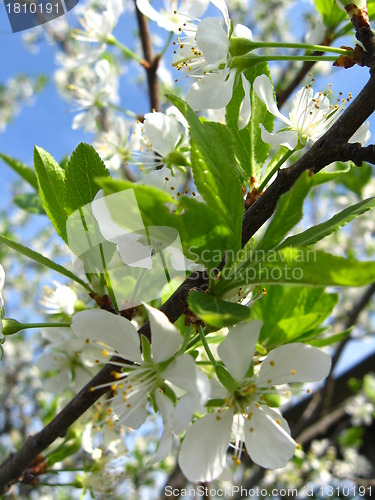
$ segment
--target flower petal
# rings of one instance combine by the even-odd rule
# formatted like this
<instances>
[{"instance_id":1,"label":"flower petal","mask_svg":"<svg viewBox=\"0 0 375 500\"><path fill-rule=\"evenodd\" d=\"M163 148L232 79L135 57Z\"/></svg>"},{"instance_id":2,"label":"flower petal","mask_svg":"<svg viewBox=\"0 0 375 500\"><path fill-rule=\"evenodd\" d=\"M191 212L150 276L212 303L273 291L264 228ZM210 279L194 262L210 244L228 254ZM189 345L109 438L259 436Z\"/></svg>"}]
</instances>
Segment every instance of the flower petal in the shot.
<instances>
[{"instance_id":1,"label":"flower petal","mask_svg":"<svg viewBox=\"0 0 375 500\"><path fill-rule=\"evenodd\" d=\"M178 461L182 471L187 478L193 482L207 482L218 478L224 469L226 464L226 453L230 439L233 416L232 411L226 411L220 414L213 413L209 414L200 420L194 423L188 430L181 447Z\"/></svg>"},{"instance_id":2,"label":"flower petal","mask_svg":"<svg viewBox=\"0 0 375 500\"><path fill-rule=\"evenodd\" d=\"M143 304L147 310L150 322L152 341L152 353L154 362L159 363L165 361L173 356L178 350L182 344L183 338L177 329L168 319L164 313L146 304Z\"/></svg>"},{"instance_id":3,"label":"flower petal","mask_svg":"<svg viewBox=\"0 0 375 500\"><path fill-rule=\"evenodd\" d=\"M294 343L281 346L271 351L263 362L261 366L257 382L257 387L262 387L294 382L314 382L323 380L329 373L331 365L331 357L318 348L300 343Z\"/></svg>"},{"instance_id":4,"label":"flower petal","mask_svg":"<svg viewBox=\"0 0 375 500\"><path fill-rule=\"evenodd\" d=\"M289 125L291 124L290 120L286 117L278 110L274 97L274 92L272 84L270 79L264 73L256 78L254 82L253 87L259 98L263 101L267 108L270 113L284 122Z\"/></svg>"},{"instance_id":5,"label":"flower petal","mask_svg":"<svg viewBox=\"0 0 375 500\"><path fill-rule=\"evenodd\" d=\"M171 116L167 116L166 114L159 112L145 114L145 118L143 128L144 133L151 145L153 150L157 152L161 157L165 157L174 150L181 136L181 132L179 124L177 120Z\"/></svg>"},{"instance_id":6,"label":"flower petal","mask_svg":"<svg viewBox=\"0 0 375 500\"><path fill-rule=\"evenodd\" d=\"M230 21L228 9L225 0L211 0L211 3L220 10L224 18L224 21L227 28L228 33L229 33L230 25Z\"/></svg>"},{"instance_id":7,"label":"flower petal","mask_svg":"<svg viewBox=\"0 0 375 500\"><path fill-rule=\"evenodd\" d=\"M240 131L247 126L249 122L251 114L251 104L250 87L250 83L245 77L242 72L241 74L242 84L245 94L240 106L239 112L238 123L238 127Z\"/></svg>"},{"instance_id":8,"label":"flower petal","mask_svg":"<svg viewBox=\"0 0 375 500\"><path fill-rule=\"evenodd\" d=\"M174 433L178 435L185 431L189 426L195 411L196 411L197 403L195 395L188 393L181 397L176 405L174 413L172 417L172 428Z\"/></svg>"},{"instance_id":9,"label":"flower petal","mask_svg":"<svg viewBox=\"0 0 375 500\"><path fill-rule=\"evenodd\" d=\"M257 464L263 467L273 469L285 466L288 461L293 457L296 443L291 437L289 433L289 428L285 420L276 412L265 406L259 406L252 404L249 408L249 412L250 418L245 419L244 426L245 441L247 451L251 459Z\"/></svg>"},{"instance_id":10,"label":"flower petal","mask_svg":"<svg viewBox=\"0 0 375 500\"><path fill-rule=\"evenodd\" d=\"M243 380L250 366L255 349L256 342L258 338L260 330L262 326L262 322L258 320L238 324L231 328L225 340L218 346L218 353L221 359L224 363L230 374L239 382Z\"/></svg>"},{"instance_id":11,"label":"flower petal","mask_svg":"<svg viewBox=\"0 0 375 500\"><path fill-rule=\"evenodd\" d=\"M164 370L163 377L179 387L193 394L197 400L197 406L203 406L208 400L210 393L210 384L208 380L196 365L193 358L189 355L180 356Z\"/></svg>"},{"instance_id":12,"label":"flower petal","mask_svg":"<svg viewBox=\"0 0 375 500\"><path fill-rule=\"evenodd\" d=\"M147 403L147 392L137 392L124 400L123 394L121 392L116 396L115 396L112 403L112 407L115 413L118 417L120 423L133 429L138 429L143 424L146 419L148 414L146 409Z\"/></svg>"},{"instance_id":13,"label":"flower petal","mask_svg":"<svg viewBox=\"0 0 375 500\"><path fill-rule=\"evenodd\" d=\"M99 341L104 343L116 350L121 356L128 360L135 362L142 362L141 358L139 337L135 326L128 320L104 310L87 310L76 313L72 319L71 327L75 335L79 338L89 339L95 341Z\"/></svg>"},{"instance_id":14,"label":"flower petal","mask_svg":"<svg viewBox=\"0 0 375 500\"><path fill-rule=\"evenodd\" d=\"M235 70L229 72L229 74L224 71L221 71L217 73L207 74L198 81L193 83L186 94L185 99L188 104L192 107L194 111L200 111L208 109L218 109L227 106L233 95L233 88L235 76Z\"/></svg>"},{"instance_id":15,"label":"flower petal","mask_svg":"<svg viewBox=\"0 0 375 500\"><path fill-rule=\"evenodd\" d=\"M229 39L220 22L217 18L206 18L199 23L196 34L196 41L199 48L203 53L204 58L208 64L214 64L220 61L225 60L229 46Z\"/></svg>"},{"instance_id":16,"label":"flower petal","mask_svg":"<svg viewBox=\"0 0 375 500\"><path fill-rule=\"evenodd\" d=\"M349 140L348 143L353 143L358 142L363 145L367 143L370 140L371 136L371 131L370 133L369 128L370 122L368 121L361 125L361 126Z\"/></svg>"},{"instance_id":17,"label":"flower petal","mask_svg":"<svg viewBox=\"0 0 375 500\"><path fill-rule=\"evenodd\" d=\"M157 450L155 454L148 463L151 465L157 463L161 461L168 455L172 448L173 442L173 436L171 426L172 418L174 411L174 407L172 402L165 396L158 391L155 394L156 402L163 419L163 432L161 437L159 443Z\"/></svg>"},{"instance_id":18,"label":"flower petal","mask_svg":"<svg viewBox=\"0 0 375 500\"><path fill-rule=\"evenodd\" d=\"M276 133L270 133L264 128L263 124L258 124L261 129L261 135L263 142L273 145L278 146L284 146L292 150L297 146L298 142L298 133L292 130L286 130L280 131Z\"/></svg>"},{"instance_id":19,"label":"flower petal","mask_svg":"<svg viewBox=\"0 0 375 500\"><path fill-rule=\"evenodd\" d=\"M246 26L241 24L236 24L235 28L234 28L232 36L236 37L237 38L244 38L252 41L253 39L252 31Z\"/></svg>"}]
</instances>

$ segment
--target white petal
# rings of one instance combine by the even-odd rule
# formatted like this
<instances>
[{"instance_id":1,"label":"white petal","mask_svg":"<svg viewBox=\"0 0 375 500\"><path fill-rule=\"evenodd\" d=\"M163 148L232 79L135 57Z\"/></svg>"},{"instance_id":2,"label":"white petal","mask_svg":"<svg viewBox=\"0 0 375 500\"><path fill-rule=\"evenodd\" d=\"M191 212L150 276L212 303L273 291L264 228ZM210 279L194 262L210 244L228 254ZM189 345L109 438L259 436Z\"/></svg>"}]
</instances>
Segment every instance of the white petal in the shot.
<instances>
[{"instance_id":1,"label":"white petal","mask_svg":"<svg viewBox=\"0 0 375 500\"><path fill-rule=\"evenodd\" d=\"M77 337L97 341L103 342L117 351L123 357L128 360L136 362L141 362L140 345L139 337L135 326L128 320L118 315L112 314L106 310L89 310L78 312L73 316L71 327Z\"/></svg>"},{"instance_id":2,"label":"white petal","mask_svg":"<svg viewBox=\"0 0 375 500\"><path fill-rule=\"evenodd\" d=\"M275 133L270 133L264 128L263 124L258 124L261 129L261 135L263 142L273 145L278 146L283 146L288 147L291 151L297 146L298 142L298 133L292 130L282 131Z\"/></svg>"},{"instance_id":3,"label":"white petal","mask_svg":"<svg viewBox=\"0 0 375 500\"><path fill-rule=\"evenodd\" d=\"M274 99L274 92L272 84L270 79L264 73L256 78L254 82L253 87L259 98L263 101L267 108L270 113L284 122L289 125L291 124L290 120L283 115L278 109Z\"/></svg>"},{"instance_id":4,"label":"white petal","mask_svg":"<svg viewBox=\"0 0 375 500\"><path fill-rule=\"evenodd\" d=\"M229 39L226 32L223 29L220 22L217 18L207 18L200 22L197 29L196 38L197 44L199 48L203 53L205 59L208 64L214 64L226 58L229 45Z\"/></svg>"},{"instance_id":5,"label":"white petal","mask_svg":"<svg viewBox=\"0 0 375 500\"><path fill-rule=\"evenodd\" d=\"M153 8L148 0L136 0L137 7L140 11L143 14L150 19L156 22L158 22L164 18L160 13Z\"/></svg>"},{"instance_id":6,"label":"white petal","mask_svg":"<svg viewBox=\"0 0 375 500\"><path fill-rule=\"evenodd\" d=\"M262 325L261 321L257 320L238 324L231 328L225 340L218 346L218 353L221 359L224 363L230 374L239 382L243 380L249 368L254 355L255 347Z\"/></svg>"},{"instance_id":7,"label":"white petal","mask_svg":"<svg viewBox=\"0 0 375 500\"><path fill-rule=\"evenodd\" d=\"M263 467L273 469L285 466L288 461L293 457L296 443L290 436L287 423L278 413L265 406L258 407L255 403L248 408L252 418L245 419L244 424L244 429L246 448L251 459L257 464Z\"/></svg>"},{"instance_id":8,"label":"white petal","mask_svg":"<svg viewBox=\"0 0 375 500\"><path fill-rule=\"evenodd\" d=\"M228 31L229 33L230 25L230 20L227 6L225 0L211 0L211 3L220 10L224 18L224 21Z\"/></svg>"},{"instance_id":9,"label":"white petal","mask_svg":"<svg viewBox=\"0 0 375 500\"><path fill-rule=\"evenodd\" d=\"M237 38L244 38L252 41L253 39L252 31L247 27L241 24L236 24L236 25L233 31L233 36Z\"/></svg>"},{"instance_id":10,"label":"white petal","mask_svg":"<svg viewBox=\"0 0 375 500\"><path fill-rule=\"evenodd\" d=\"M144 134L152 145L152 149L164 157L174 150L181 136L181 132L177 120L171 116L167 116L166 114L159 112L145 114L145 120L143 126Z\"/></svg>"},{"instance_id":11,"label":"white petal","mask_svg":"<svg viewBox=\"0 0 375 500\"><path fill-rule=\"evenodd\" d=\"M164 378L181 388L193 394L197 400L197 405L202 406L207 402L210 394L210 384L208 380L196 365L194 359L189 355L181 355L172 363L167 368L163 373Z\"/></svg>"},{"instance_id":12,"label":"white petal","mask_svg":"<svg viewBox=\"0 0 375 500\"><path fill-rule=\"evenodd\" d=\"M257 386L262 387L294 382L314 382L323 380L328 375L331 365L331 357L318 348L300 343L294 343L281 346L271 351L262 363L257 382Z\"/></svg>"},{"instance_id":13,"label":"white petal","mask_svg":"<svg viewBox=\"0 0 375 500\"><path fill-rule=\"evenodd\" d=\"M159 363L172 357L178 350L182 344L183 338L177 329L168 319L164 313L144 303L145 308L147 309L151 328L152 346L151 348L154 362Z\"/></svg>"},{"instance_id":14,"label":"white petal","mask_svg":"<svg viewBox=\"0 0 375 500\"><path fill-rule=\"evenodd\" d=\"M200 420L194 423L188 430L181 447L178 461L182 471L187 478L193 482L208 482L218 478L224 469L226 464L226 453L230 439L233 416L232 411L225 411L219 415L215 413L208 414Z\"/></svg>"},{"instance_id":15,"label":"white petal","mask_svg":"<svg viewBox=\"0 0 375 500\"><path fill-rule=\"evenodd\" d=\"M143 424L146 419L148 414L146 409L147 403L147 393L136 392L133 396L128 397L124 402L122 393L120 393L113 399L112 406L115 413L119 418L120 423L133 429L138 429Z\"/></svg>"},{"instance_id":16,"label":"white petal","mask_svg":"<svg viewBox=\"0 0 375 500\"><path fill-rule=\"evenodd\" d=\"M349 140L348 142L353 143L358 142L363 145L367 143L370 139L371 137L371 133L369 130L369 126L370 124L368 120L367 122L362 125L361 126Z\"/></svg>"},{"instance_id":17,"label":"white petal","mask_svg":"<svg viewBox=\"0 0 375 500\"><path fill-rule=\"evenodd\" d=\"M179 399L172 417L172 428L174 433L178 435L185 431L188 427L196 410L197 406L196 398L193 394L187 393Z\"/></svg>"},{"instance_id":18,"label":"white petal","mask_svg":"<svg viewBox=\"0 0 375 500\"><path fill-rule=\"evenodd\" d=\"M235 76L235 72L234 70L229 73L229 75L223 71L216 73L206 75L198 81L193 83L186 94L185 101L192 107L194 111L200 111L208 109L218 109L227 106L233 95L233 87Z\"/></svg>"},{"instance_id":19,"label":"white petal","mask_svg":"<svg viewBox=\"0 0 375 500\"><path fill-rule=\"evenodd\" d=\"M43 372L62 370L62 369L66 368L67 362L67 358L61 353L56 353L46 352L39 357L36 364L39 369Z\"/></svg>"},{"instance_id":20,"label":"white petal","mask_svg":"<svg viewBox=\"0 0 375 500\"><path fill-rule=\"evenodd\" d=\"M159 462L163 460L168 455L172 448L173 442L173 436L172 432L171 427L172 416L174 411L174 407L172 403L168 398L157 391L155 395L156 402L163 418L163 432L161 437L159 443L156 453L148 463L151 465Z\"/></svg>"},{"instance_id":21,"label":"white petal","mask_svg":"<svg viewBox=\"0 0 375 500\"><path fill-rule=\"evenodd\" d=\"M250 83L245 77L242 72L241 74L242 84L245 94L240 106L239 112L238 123L238 127L240 131L247 126L249 122L251 114L251 104L250 87Z\"/></svg>"}]
</instances>

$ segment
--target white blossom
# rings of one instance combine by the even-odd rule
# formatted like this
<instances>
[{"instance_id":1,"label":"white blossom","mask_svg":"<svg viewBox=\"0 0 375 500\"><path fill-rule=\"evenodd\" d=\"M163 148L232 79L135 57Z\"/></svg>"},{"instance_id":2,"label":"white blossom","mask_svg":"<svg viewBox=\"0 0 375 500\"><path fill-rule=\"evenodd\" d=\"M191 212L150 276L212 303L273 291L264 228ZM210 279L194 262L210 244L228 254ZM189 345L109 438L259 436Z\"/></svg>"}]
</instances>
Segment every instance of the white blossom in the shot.
<instances>
[{"instance_id":1,"label":"white blossom","mask_svg":"<svg viewBox=\"0 0 375 500\"><path fill-rule=\"evenodd\" d=\"M267 406L267 394L285 394L285 390L276 386L292 382L320 381L328 375L331 363L330 357L319 349L299 343L283 345L270 352L260 365L260 369L252 372L253 355L257 339L262 325L261 321L252 321L234 326L218 348L218 353L225 367L236 383L232 389L222 389L223 406L217 411L208 414L196 422L188 429L179 454L179 464L186 477L193 482L214 480L220 476L225 467L228 443L234 436L234 461L239 464L244 441L248 453L254 462L266 468L274 468L283 467L293 456L296 444L290 435L289 427L286 421L279 413ZM220 397L218 390L214 397Z\"/></svg>"},{"instance_id":2,"label":"white blossom","mask_svg":"<svg viewBox=\"0 0 375 500\"><path fill-rule=\"evenodd\" d=\"M125 120L121 117L116 117L116 119L112 122L109 130L102 132L94 142L93 145L102 158L109 169L117 172L123 164L128 162L130 158L131 152L134 147L132 139L131 131L133 127L133 123Z\"/></svg>"},{"instance_id":3,"label":"white blossom","mask_svg":"<svg viewBox=\"0 0 375 500\"><path fill-rule=\"evenodd\" d=\"M209 382L196 366L192 357L188 355L182 355L174 358L182 344L183 338L176 328L162 312L146 305L150 321L152 342L150 355L141 352L139 337L135 326L129 321L124 318L102 310L90 310L77 313L73 318L71 328L76 335L97 348L97 355L94 361L105 364L112 355L120 356L124 361L119 360L114 362L122 370L113 374L113 381L98 387L110 387L115 394L111 401L113 413L108 419L111 426L118 421L125 425L135 429L142 425L148 415L146 409L148 396L156 393L167 381L193 395L197 406L201 407L206 401L209 395Z\"/></svg>"},{"instance_id":4,"label":"white blossom","mask_svg":"<svg viewBox=\"0 0 375 500\"><path fill-rule=\"evenodd\" d=\"M284 116L278 109L274 99L274 92L272 84L269 78L265 75L259 75L254 82L254 88L257 94L267 107L268 111L287 125L287 127L275 133L268 132L262 124L260 124L262 140L267 143L279 146L285 146L292 150L299 145L304 146L310 141L314 142L322 136L339 117L345 107L346 102L352 98L350 93L347 100L341 98L333 105L331 105L327 95L331 92L325 93L320 92L313 94L313 89L310 83L298 91L292 101L289 117ZM368 129L370 124L366 123L351 138L350 142L358 142L365 143L370 137Z\"/></svg>"},{"instance_id":5,"label":"white blossom","mask_svg":"<svg viewBox=\"0 0 375 500\"><path fill-rule=\"evenodd\" d=\"M230 37L238 37L252 40L252 32L246 27L239 24L234 27L233 33L231 33L231 24L227 7L224 0L211 1L222 13L225 25L225 30L217 18L206 18L199 23L195 30L195 35L190 35L185 39L181 37L177 39L178 47L174 64L179 71L187 71L189 75L197 78L186 93L185 101L196 111L223 108L228 104L232 96L236 77L236 70L230 68L231 56L229 52L230 42ZM241 72L241 81L245 94L240 110L239 125L240 129L245 127L249 121L251 112L250 101L250 84ZM194 31L190 26L188 31Z\"/></svg>"},{"instance_id":6,"label":"white blossom","mask_svg":"<svg viewBox=\"0 0 375 500\"><path fill-rule=\"evenodd\" d=\"M78 40L92 42L97 42L101 43L102 51L105 51L105 45L116 25L120 16L124 9L122 0L112 0L106 3L105 8L99 10L91 8L87 8L84 13L84 14L79 20L83 28L83 31L77 31L75 36Z\"/></svg>"},{"instance_id":7,"label":"white blossom","mask_svg":"<svg viewBox=\"0 0 375 500\"><path fill-rule=\"evenodd\" d=\"M375 414L375 408L374 404L367 400L366 396L360 394L351 399L350 401L346 406L346 410L349 415L351 415L351 419L352 425L357 426L363 425L368 426L372 424L373 418Z\"/></svg>"},{"instance_id":8,"label":"white blossom","mask_svg":"<svg viewBox=\"0 0 375 500\"><path fill-rule=\"evenodd\" d=\"M70 288L68 286L62 285L56 281L54 281L55 290L48 287L43 287L43 294L40 303L44 306L46 314L56 314L63 313L70 316L74 313L75 307L77 300L77 296L75 292Z\"/></svg>"},{"instance_id":9,"label":"white blossom","mask_svg":"<svg viewBox=\"0 0 375 500\"><path fill-rule=\"evenodd\" d=\"M160 10L160 12L155 9L148 0L137 0L136 3L139 10L150 19L156 22L161 27L171 32L178 33L181 25L190 19L198 18L202 16L206 10L209 4L209 0L182 0L179 6L177 0L164 0L164 6Z\"/></svg>"}]
</instances>

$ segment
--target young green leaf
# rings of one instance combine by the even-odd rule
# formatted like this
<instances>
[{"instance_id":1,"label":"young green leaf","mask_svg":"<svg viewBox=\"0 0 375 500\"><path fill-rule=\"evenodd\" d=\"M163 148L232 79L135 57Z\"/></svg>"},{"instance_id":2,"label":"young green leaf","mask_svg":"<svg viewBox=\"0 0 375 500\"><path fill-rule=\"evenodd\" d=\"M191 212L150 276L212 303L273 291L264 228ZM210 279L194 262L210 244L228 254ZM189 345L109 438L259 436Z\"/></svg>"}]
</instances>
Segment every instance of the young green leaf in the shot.
<instances>
[{"instance_id":1,"label":"young green leaf","mask_svg":"<svg viewBox=\"0 0 375 500\"><path fill-rule=\"evenodd\" d=\"M187 120L190 126L192 171L196 187L209 207L217 212L218 216L225 221L232 234L229 248L235 250L240 248L242 228L242 220L244 212L244 206L240 180L232 136L229 129L222 124L210 122L201 122L191 108L182 100L174 96L169 99L180 110Z\"/></svg>"},{"instance_id":2,"label":"young green leaf","mask_svg":"<svg viewBox=\"0 0 375 500\"><path fill-rule=\"evenodd\" d=\"M34 170L30 167L19 161L9 156L0 153L0 158L19 175L27 182L36 190L38 191L38 184L37 177Z\"/></svg>"},{"instance_id":3,"label":"young green leaf","mask_svg":"<svg viewBox=\"0 0 375 500\"><path fill-rule=\"evenodd\" d=\"M4 236L0 235L0 243L3 243L14 250L39 263L54 270L55 271L71 279L79 284L91 292L90 286L73 273L62 266L52 261L46 257L35 251L26 247L19 243Z\"/></svg>"},{"instance_id":4,"label":"young green leaf","mask_svg":"<svg viewBox=\"0 0 375 500\"><path fill-rule=\"evenodd\" d=\"M372 177L373 170L372 166L367 164L359 167L352 165L349 171L344 175L339 177L337 180L338 183L343 185L356 194L360 197L362 196L362 192L364 188Z\"/></svg>"},{"instance_id":5,"label":"young green leaf","mask_svg":"<svg viewBox=\"0 0 375 500\"><path fill-rule=\"evenodd\" d=\"M64 186L65 172L52 156L44 150L36 146L34 150L34 161L35 169L38 181L39 190L42 200L44 209L59 235L65 242L67 241L66 226L67 215L64 204Z\"/></svg>"},{"instance_id":6,"label":"young green leaf","mask_svg":"<svg viewBox=\"0 0 375 500\"><path fill-rule=\"evenodd\" d=\"M193 292L188 295L189 308L201 319L207 324L218 329L226 326L230 326L242 321L249 320L251 312L249 308L236 303L231 303L201 292Z\"/></svg>"},{"instance_id":7,"label":"young green leaf","mask_svg":"<svg viewBox=\"0 0 375 500\"><path fill-rule=\"evenodd\" d=\"M281 196L276 208L275 213L262 239L258 245L257 250L267 251L275 248L295 225L301 220L303 213L303 203L312 185L312 177L308 172L304 172L299 178L290 191Z\"/></svg>"},{"instance_id":8,"label":"young green leaf","mask_svg":"<svg viewBox=\"0 0 375 500\"><path fill-rule=\"evenodd\" d=\"M13 201L18 207L24 210L29 213L42 215L46 215L43 205L42 200L38 192L30 193L21 194L14 196Z\"/></svg>"},{"instance_id":9,"label":"young green leaf","mask_svg":"<svg viewBox=\"0 0 375 500\"><path fill-rule=\"evenodd\" d=\"M266 288L267 294L252 306L252 319L257 319L263 321L263 326L260 334L259 341L265 345L268 349L272 349L284 343L302 341L301 337L308 332L312 330L316 330L321 324L331 313L338 301L338 294L334 293L327 294L323 288L313 287L268 285ZM320 330L317 330L316 335L320 335Z\"/></svg>"},{"instance_id":10,"label":"young green leaf","mask_svg":"<svg viewBox=\"0 0 375 500\"><path fill-rule=\"evenodd\" d=\"M348 18L347 17L346 13L337 6L334 1L320 0L314 0L317 11L322 15L324 23L327 28L334 28L343 21Z\"/></svg>"},{"instance_id":11,"label":"young green leaf","mask_svg":"<svg viewBox=\"0 0 375 500\"><path fill-rule=\"evenodd\" d=\"M73 152L66 168L65 183L65 206L69 215L80 208L92 202L99 188L94 179L98 177L109 177L110 173L105 166L99 155L92 146L81 142Z\"/></svg>"},{"instance_id":12,"label":"young green leaf","mask_svg":"<svg viewBox=\"0 0 375 500\"><path fill-rule=\"evenodd\" d=\"M287 238L278 248L293 247L302 247L312 245L318 241L331 234L339 229L357 217L375 207L375 198L370 198L348 207L325 222L312 227L303 232Z\"/></svg>"},{"instance_id":13,"label":"young green leaf","mask_svg":"<svg viewBox=\"0 0 375 500\"><path fill-rule=\"evenodd\" d=\"M223 276L216 284L213 291L216 296L221 296L233 289L241 286L260 283L289 284L315 286L361 286L372 283L375 279L375 261L360 262L354 259L349 259L310 249L289 247L265 253L262 258L244 262L235 269L231 276Z\"/></svg>"}]
</instances>

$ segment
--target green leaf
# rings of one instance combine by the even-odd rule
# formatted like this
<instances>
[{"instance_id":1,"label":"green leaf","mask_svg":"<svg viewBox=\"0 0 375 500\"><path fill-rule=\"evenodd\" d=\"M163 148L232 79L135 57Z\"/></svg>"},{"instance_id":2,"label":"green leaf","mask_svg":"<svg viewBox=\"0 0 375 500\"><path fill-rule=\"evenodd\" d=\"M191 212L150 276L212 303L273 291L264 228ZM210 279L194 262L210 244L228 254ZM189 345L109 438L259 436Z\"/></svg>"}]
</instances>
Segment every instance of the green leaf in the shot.
<instances>
[{"instance_id":1,"label":"green leaf","mask_svg":"<svg viewBox=\"0 0 375 500\"><path fill-rule=\"evenodd\" d=\"M241 174L245 180L249 180L252 175L259 180L262 167L268 157L270 146L262 141L260 131L259 124L262 123L268 131L272 131L274 121L274 117L267 109L265 105L258 97L256 93L253 89L253 82L258 75L265 74L271 78L270 72L267 63L261 63L244 71L243 74L251 85L250 95L251 101L251 118L249 124L242 130L238 130L238 120L240 107L244 96L244 91L240 79L233 92L233 96L226 109L226 121L231 130L234 140L236 155L240 165Z\"/></svg>"},{"instance_id":2,"label":"green leaf","mask_svg":"<svg viewBox=\"0 0 375 500\"><path fill-rule=\"evenodd\" d=\"M343 185L356 194L360 197L362 196L362 192L364 188L372 177L372 166L367 164L359 167L352 165L348 173L344 175L339 177L337 180L338 183Z\"/></svg>"},{"instance_id":3,"label":"green leaf","mask_svg":"<svg viewBox=\"0 0 375 500\"><path fill-rule=\"evenodd\" d=\"M222 124L210 122L201 122L191 108L182 100L174 96L169 99L180 110L187 120L190 126L192 170L195 184L199 192L210 208L216 211L218 219L224 220L231 233L228 249L238 250L241 246L242 222L244 211L243 198L232 136L229 129Z\"/></svg>"},{"instance_id":4,"label":"green leaf","mask_svg":"<svg viewBox=\"0 0 375 500\"><path fill-rule=\"evenodd\" d=\"M353 259L349 259L310 249L302 248L292 248L288 247L275 251L266 252L263 258L245 262L238 266L232 275L224 275L217 283L214 288L215 295L221 296L235 288L246 285L262 283L289 284L315 286L361 286L372 283L375 279L375 261L361 262Z\"/></svg>"},{"instance_id":5,"label":"green leaf","mask_svg":"<svg viewBox=\"0 0 375 500\"><path fill-rule=\"evenodd\" d=\"M336 170L332 172L327 172L323 171L319 172L313 176L313 185L316 186L330 181L335 180L350 170L350 163L341 163L337 162Z\"/></svg>"},{"instance_id":6,"label":"green leaf","mask_svg":"<svg viewBox=\"0 0 375 500\"><path fill-rule=\"evenodd\" d=\"M335 27L347 18L347 14L337 6L333 0L328 1L326 0L315 0L315 5L318 11L322 16L324 23L327 28Z\"/></svg>"},{"instance_id":7,"label":"green leaf","mask_svg":"<svg viewBox=\"0 0 375 500\"><path fill-rule=\"evenodd\" d=\"M353 327L351 327L340 333L332 335L327 337L321 338L319 338L315 340L308 341L309 344L313 346L321 348L330 345L340 342L348 337L353 329Z\"/></svg>"},{"instance_id":8,"label":"green leaf","mask_svg":"<svg viewBox=\"0 0 375 500\"><path fill-rule=\"evenodd\" d=\"M27 182L36 190L38 191L38 183L36 174L32 168L13 158L9 156L0 153L0 158L19 175Z\"/></svg>"},{"instance_id":9,"label":"green leaf","mask_svg":"<svg viewBox=\"0 0 375 500\"><path fill-rule=\"evenodd\" d=\"M306 333L316 329L331 313L338 301L338 294L327 294L323 288L311 287L303 287L270 285L266 287L267 294L252 306L252 319L257 319L263 321L263 326L260 334L259 341L266 346L268 350L289 342L304 341L303 337ZM317 330L315 337L321 334L320 330Z\"/></svg>"},{"instance_id":10,"label":"green leaf","mask_svg":"<svg viewBox=\"0 0 375 500\"><path fill-rule=\"evenodd\" d=\"M59 235L65 242L67 241L66 226L67 214L64 205L64 187L65 172L50 154L41 148L36 146L34 150L34 161L35 169L38 181L39 190L42 200L44 209Z\"/></svg>"},{"instance_id":11,"label":"green leaf","mask_svg":"<svg viewBox=\"0 0 375 500\"><path fill-rule=\"evenodd\" d=\"M80 208L92 202L99 189L97 184L94 179L98 177L109 177L110 174L100 157L93 147L84 143L80 143L72 154L66 169L65 182L65 206L69 215Z\"/></svg>"},{"instance_id":12,"label":"green leaf","mask_svg":"<svg viewBox=\"0 0 375 500\"><path fill-rule=\"evenodd\" d=\"M19 243L4 236L0 235L0 242L5 244L9 247L31 259L45 266L50 268L59 273L69 278L78 283L85 288L91 292L90 286L73 273L62 266L56 263L45 257L39 253L24 246Z\"/></svg>"},{"instance_id":13,"label":"green leaf","mask_svg":"<svg viewBox=\"0 0 375 500\"><path fill-rule=\"evenodd\" d=\"M312 245L318 241L331 234L339 229L360 215L370 210L375 207L375 198L370 198L348 207L325 222L312 227L303 232L286 239L278 248L291 247L300 247Z\"/></svg>"},{"instance_id":14,"label":"green leaf","mask_svg":"<svg viewBox=\"0 0 375 500\"><path fill-rule=\"evenodd\" d=\"M249 320L251 312L249 308L236 303L231 303L201 292L197 292L191 291L188 297L189 308L201 319L207 324L218 329L219 329L225 326L230 326L242 321Z\"/></svg>"},{"instance_id":15,"label":"green leaf","mask_svg":"<svg viewBox=\"0 0 375 500\"><path fill-rule=\"evenodd\" d=\"M44 215L46 214L45 209L44 211L42 200L39 193L24 193L26 194L21 194L14 196L13 201L18 207L24 210L29 213L33 214L37 214Z\"/></svg>"},{"instance_id":16,"label":"green leaf","mask_svg":"<svg viewBox=\"0 0 375 500\"><path fill-rule=\"evenodd\" d=\"M308 172L304 172L298 179L290 191L281 196L276 208L274 215L262 239L257 247L257 250L263 250L267 251L276 247L289 231L301 220L303 213L303 203L312 185L312 176L309 176Z\"/></svg>"}]
</instances>

